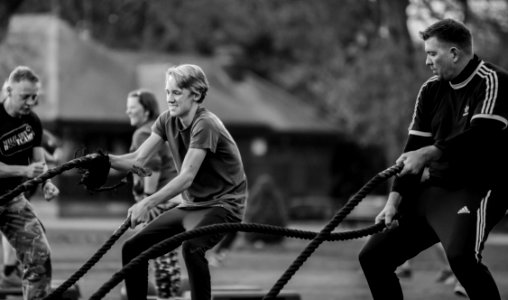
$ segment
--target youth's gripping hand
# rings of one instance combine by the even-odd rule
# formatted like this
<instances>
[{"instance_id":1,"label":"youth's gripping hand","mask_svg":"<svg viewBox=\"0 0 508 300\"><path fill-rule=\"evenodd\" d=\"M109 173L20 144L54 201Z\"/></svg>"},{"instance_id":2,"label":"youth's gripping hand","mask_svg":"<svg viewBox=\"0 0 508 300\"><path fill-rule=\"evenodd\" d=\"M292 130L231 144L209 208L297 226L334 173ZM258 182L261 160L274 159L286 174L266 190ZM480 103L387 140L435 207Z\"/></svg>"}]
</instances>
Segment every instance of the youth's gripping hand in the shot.
<instances>
[{"instance_id":1,"label":"youth's gripping hand","mask_svg":"<svg viewBox=\"0 0 508 300\"><path fill-rule=\"evenodd\" d=\"M89 190L93 191L98 189L106 183L111 165L108 155L101 151L97 152L98 156L85 164L81 167L82 173L80 184L82 184Z\"/></svg>"},{"instance_id":2,"label":"youth's gripping hand","mask_svg":"<svg viewBox=\"0 0 508 300\"><path fill-rule=\"evenodd\" d=\"M140 201L131 206L128 210L128 218L130 218L131 226L131 228L135 228L138 224L145 223L148 217L148 213L149 211L146 206L144 201Z\"/></svg>"},{"instance_id":3,"label":"youth's gripping hand","mask_svg":"<svg viewBox=\"0 0 508 300\"><path fill-rule=\"evenodd\" d=\"M376 216L375 221L376 224L384 221L387 228L394 228L398 226L398 222L396 218L398 211L398 205L400 204L401 198L399 194L392 192L389 196L387 201L384 207L380 213Z\"/></svg>"}]
</instances>

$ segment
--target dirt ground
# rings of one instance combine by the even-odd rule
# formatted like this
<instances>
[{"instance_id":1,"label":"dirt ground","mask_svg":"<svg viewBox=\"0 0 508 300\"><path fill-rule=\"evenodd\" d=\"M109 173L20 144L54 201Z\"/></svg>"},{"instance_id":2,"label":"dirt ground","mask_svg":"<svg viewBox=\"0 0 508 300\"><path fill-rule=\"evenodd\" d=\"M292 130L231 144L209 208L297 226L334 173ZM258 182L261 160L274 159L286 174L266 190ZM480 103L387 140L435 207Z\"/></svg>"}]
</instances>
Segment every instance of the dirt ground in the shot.
<instances>
[{"instance_id":1,"label":"dirt ground","mask_svg":"<svg viewBox=\"0 0 508 300\"><path fill-rule=\"evenodd\" d=\"M371 299L370 294L357 260L356 256L365 240L354 240L338 242L325 242L305 263L292 278L284 289L299 294L302 300L356 300ZM244 244L241 237L221 267L211 269L213 286L216 288L220 286L257 288L267 292L290 265L309 241L288 238L282 245L259 248ZM115 228L109 230L97 229L86 231L74 230L72 234L67 229L53 230L48 235L53 249L55 279L66 279L88 259L110 235ZM435 277L439 269L436 259L431 251L425 251L413 261L414 270L413 278L401 280L406 298L418 300L429 299L461 299L452 293L452 286L435 283ZM87 273L78 283L83 295L82 299L87 299L120 268L120 247L124 239L133 232L127 232L92 270ZM497 281L504 300L508 298L508 257L506 253L508 245L502 235L497 241L488 244L484 253L485 262L490 268ZM119 285L103 299L120 300ZM319 225L305 229L318 229Z\"/></svg>"}]
</instances>

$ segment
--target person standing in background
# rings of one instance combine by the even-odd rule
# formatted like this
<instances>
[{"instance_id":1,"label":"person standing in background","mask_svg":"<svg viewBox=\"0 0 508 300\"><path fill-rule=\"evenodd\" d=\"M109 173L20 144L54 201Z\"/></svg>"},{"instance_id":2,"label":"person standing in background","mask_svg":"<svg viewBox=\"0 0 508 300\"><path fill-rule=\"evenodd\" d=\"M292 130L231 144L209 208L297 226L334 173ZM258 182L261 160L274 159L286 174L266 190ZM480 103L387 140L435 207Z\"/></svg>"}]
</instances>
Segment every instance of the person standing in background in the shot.
<instances>
[{"instance_id":1,"label":"person standing in background","mask_svg":"<svg viewBox=\"0 0 508 300\"><path fill-rule=\"evenodd\" d=\"M155 95L149 91L141 89L129 92L126 105L126 113L129 118L131 125L137 129L133 133L131 145L129 150L132 152L136 151L139 147L150 135L153 124L159 115L159 107ZM152 174L146 177L139 177L133 173L133 195L136 202L144 198L153 194L177 175L167 143L162 143L155 155L153 155L147 163L146 168L150 170ZM181 280L181 272L178 260L178 252L175 250L155 259L155 276L158 299L169 299L178 295L180 290ZM147 222L150 222L156 218L165 211L174 207L179 204L181 197L178 196L165 203L160 204L150 211Z\"/></svg>"}]
</instances>

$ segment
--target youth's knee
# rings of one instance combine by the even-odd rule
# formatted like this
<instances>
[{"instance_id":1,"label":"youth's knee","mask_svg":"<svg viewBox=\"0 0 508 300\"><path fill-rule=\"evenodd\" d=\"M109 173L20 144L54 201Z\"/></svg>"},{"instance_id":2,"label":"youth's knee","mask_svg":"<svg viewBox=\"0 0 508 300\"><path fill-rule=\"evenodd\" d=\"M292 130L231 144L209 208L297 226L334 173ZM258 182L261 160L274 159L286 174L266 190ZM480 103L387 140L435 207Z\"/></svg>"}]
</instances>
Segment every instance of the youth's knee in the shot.
<instances>
[{"instance_id":1,"label":"youth's knee","mask_svg":"<svg viewBox=\"0 0 508 300\"><path fill-rule=\"evenodd\" d=\"M135 239L131 238L124 242L123 246L122 247L122 261L125 263L123 264L127 263L136 257L141 251L139 250L139 246Z\"/></svg>"},{"instance_id":2,"label":"youth's knee","mask_svg":"<svg viewBox=\"0 0 508 300\"><path fill-rule=\"evenodd\" d=\"M189 240L182 243L182 255L185 260L187 260L192 257L200 256L204 257L207 249L202 246L202 244L195 240Z\"/></svg>"},{"instance_id":3,"label":"youth's knee","mask_svg":"<svg viewBox=\"0 0 508 300\"><path fill-rule=\"evenodd\" d=\"M379 266L380 259L381 259L378 254L378 250L377 252L374 247L371 247L367 245L365 245L361 250L359 253L358 258L359 261L361 266L364 271L371 269L371 268Z\"/></svg>"}]
</instances>

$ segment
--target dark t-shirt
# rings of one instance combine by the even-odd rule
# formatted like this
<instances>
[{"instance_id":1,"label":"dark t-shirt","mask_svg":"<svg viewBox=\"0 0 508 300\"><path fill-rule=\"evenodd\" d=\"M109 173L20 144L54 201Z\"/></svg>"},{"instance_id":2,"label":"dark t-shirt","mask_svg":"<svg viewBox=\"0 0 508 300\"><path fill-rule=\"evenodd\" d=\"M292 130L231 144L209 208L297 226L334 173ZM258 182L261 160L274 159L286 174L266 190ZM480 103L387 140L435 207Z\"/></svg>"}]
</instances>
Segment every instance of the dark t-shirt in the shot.
<instances>
[{"instance_id":1,"label":"dark t-shirt","mask_svg":"<svg viewBox=\"0 0 508 300\"><path fill-rule=\"evenodd\" d=\"M6 111L3 103L0 103L0 161L9 165L30 165L34 147L41 147L42 133L42 126L40 121L36 114L32 112L30 114L19 117L11 117ZM8 178L0 178L0 194L4 194L17 186L26 179L22 177L10 177Z\"/></svg>"},{"instance_id":2,"label":"dark t-shirt","mask_svg":"<svg viewBox=\"0 0 508 300\"><path fill-rule=\"evenodd\" d=\"M190 126L184 128L178 118L172 117L168 111L161 114L153 126L153 132L168 142L177 170L181 168L184 158L189 148L202 149L206 150L206 156L200 167L192 184L187 190L182 193L183 199L182 207L190 207L222 206L229 210L236 216L241 218L247 197L247 182L239 150L234 140L221 121L216 115L204 108L199 107Z\"/></svg>"}]
</instances>

